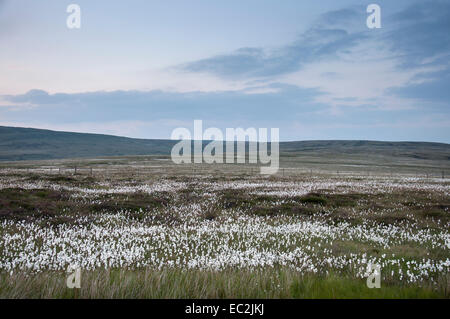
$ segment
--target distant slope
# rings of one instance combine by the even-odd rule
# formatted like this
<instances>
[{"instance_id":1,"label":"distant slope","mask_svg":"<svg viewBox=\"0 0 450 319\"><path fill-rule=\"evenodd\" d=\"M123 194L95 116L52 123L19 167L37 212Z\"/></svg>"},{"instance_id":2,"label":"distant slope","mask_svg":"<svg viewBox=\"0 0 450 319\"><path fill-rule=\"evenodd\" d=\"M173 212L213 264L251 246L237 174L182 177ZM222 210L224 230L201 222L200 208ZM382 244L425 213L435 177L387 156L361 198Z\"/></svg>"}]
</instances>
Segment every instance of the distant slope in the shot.
<instances>
[{"instance_id":1,"label":"distant slope","mask_svg":"<svg viewBox=\"0 0 450 319\"><path fill-rule=\"evenodd\" d=\"M288 142L282 143L279 149L283 152L302 153L313 153L316 155L324 154L359 155L376 155L383 156L402 157L423 160L450 160L450 144L427 142L394 142L374 141L352 140L330 140L328 141L310 141Z\"/></svg>"},{"instance_id":2,"label":"distant slope","mask_svg":"<svg viewBox=\"0 0 450 319\"><path fill-rule=\"evenodd\" d=\"M0 161L33 160L89 157L131 155L170 154L170 151L175 142L170 140L153 140L137 139L98 134L76 133L27 128L4 127L0 126Z\"/></svg>"},{"instance_id":3,"label":"distant slope","mask_svg":"<svg viewBox=\"0 0 450 319\"><path fill-rule=\"evenodd\" d=\"M5 127L0 126L0 161L35 160L110 156L133 155L169 155L172 147L177 141L152 139L138 139L98 134L62 132L29 128ZM280 143L280 152L287 154L312 154L330 156L334 154L353 155L378 155L431 160L450 160L450 144L421 142L391 142L369 141L309 141L287 142Z\"/></svg>"}]
</instances>

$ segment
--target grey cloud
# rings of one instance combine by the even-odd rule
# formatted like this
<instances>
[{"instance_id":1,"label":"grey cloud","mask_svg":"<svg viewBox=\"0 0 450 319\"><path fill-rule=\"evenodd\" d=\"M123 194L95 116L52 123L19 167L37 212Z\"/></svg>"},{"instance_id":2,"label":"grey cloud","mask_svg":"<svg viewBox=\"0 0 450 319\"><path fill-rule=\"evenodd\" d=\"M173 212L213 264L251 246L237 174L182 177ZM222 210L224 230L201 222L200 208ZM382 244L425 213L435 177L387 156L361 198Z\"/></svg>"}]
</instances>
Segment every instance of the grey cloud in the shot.
<instances>
[{"instance_id":1,"label":"grey cloud","mask_svg":"<svg viewBox=\"0 0 450 319\"><path fill-rule=\"evenodd\" d=\"M203 72L210 73L229 78L238 78L265 77L297 71L306 63L327 57L329 58L342 50L345 50L354 45L367 36L360 30L354 30L350 31L341 27L337 27L341 21L346 27L352 22L357 21L363 13L353 8L330 12L320 17L312 27L302 34L293 42L287 45L274 50L266 50L262 48L241 48L229 54L220 55L196 61L179 66L180 69L191 72Z\"/></svg>"},{"instance_id":2,"label":"grey cloud","mask_svg":"<svg viewBox=\"0 0 450 319\"><path fill-rule=\"evenodd\" d=\"M345 52L363 41L371 41L388 47L404 68L414 67L421 63L426 58L439 55L450 51L450 3L442 1L428 1L414 4L396 13L389 15L387 13L382 16L383 28L375 31L367 29L365 22L367 15L364 6L356 6L326 13L319 17L312 26L291 43L274 50L267 50L263 48L242 48L231 53L216 56L180 65L180 69L191 72L202 72L214 74L226 78L249 78L268 77L297 71L306 64L320 60L337 58L339 52ZM448 63L448 56L432 62L436 64Z\"/></svg>"},{"instance_id":3,"label":"grey cloud","mask_svg":"<svg viewBox=\"0 0 450 319\"><path fill-rule=\"evenodd\" d=\"M403 62L403 66L406 68L422 64L424 59L439 55L450 53L450 2L436 1L428 1L415 4L400 12L390 17L388 21L393 26L385 33L384 38L389 44L394 53L401 55ZM434 63L441 63L445 61L434 60ZM445 59L448 64L448 55Z\"/></svg>"}]
</instances>

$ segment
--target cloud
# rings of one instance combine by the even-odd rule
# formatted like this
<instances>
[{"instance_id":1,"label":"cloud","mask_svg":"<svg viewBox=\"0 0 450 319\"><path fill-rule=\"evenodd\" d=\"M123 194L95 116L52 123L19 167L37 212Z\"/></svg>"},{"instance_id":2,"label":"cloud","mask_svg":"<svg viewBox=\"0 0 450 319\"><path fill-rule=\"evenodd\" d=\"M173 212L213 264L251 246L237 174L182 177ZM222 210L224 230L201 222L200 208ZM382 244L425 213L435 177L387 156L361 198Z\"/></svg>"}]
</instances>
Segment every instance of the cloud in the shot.
<instances>
[{"instance_id":1,"label":"cloud","mask_svg":"<svg viewBox=\"0 0 450 319\"><path fill-rule=\"evenodd\" d=\"M219 118L225 120L233 120L237 117L240 119L283 118L285 114L295 114L309 111L320 106L311 104L312 99L318 94L314 89L303 89L292 86L276 84L262 87L256 86L239 91L201 92L168 92L156 90L150 91L105 91L64 94L58 93L52 94L39 90L33 90L24 94L3 96L3 105L0 109L0 118L13 120L19 117L23 120L45 119L46 122L64 123L83 122L94 122L124 120L137 120L172 119L191 120L198 118L213 120ZM21 112L20 108L21 104L24 108ZM12 105L8 106L9 101Z\"/></svg>"},{"instance_id":2,"label":"cloud","mask_svg":"<svg viewBox=\"0 0 450 319\"><path fill-rule=\"evenodd\" d=\"M431 63L435 65L449 61L450 47L450 3L442 1L428 1L413 4L396 13L383 15L383 28L379 30L369 30L365 23L366 14L364 6L356 6L328 12L320 16L311 27L297 37L295 41L279 48L271 49L246 47L227 54L219 55L183 64L177 68L189 72L204 72L231 79L247 78L271 77L299 71L305 65L319 61L338 59L340 54L344 54L353 48L365 43L377 43L381 49L387 48L389 52L385 51L387 58L397 58L398 65L407 68L420 66Z\"/></svg>"},{"instance_id":3,"label":"cloud","mask_svg":"<svg viewBox=\"0 0 450 319\"><path fill-rule=\"evenodd\" d=\"M328 104L316 102L324 95L314 89L303 89L296 86L283 84L273 84L268 87L253 87L254 91L194 92L183 93L156 91L133 91L91 92L67 94L51 94L47 92L34 90L21 95L13 95L3 96L4 106L0 107L0 125L35 127L69 131L113 134L132 137L151 138L170 138L171 131L177 127L192 127L193 119L202 119L205 127L217 127L223 129L230 127L279 127L282 140L322 139L365 139L450 141L449 133L446 126L450 121L445 111L441 109L417 108L407 110L399 108L381 109L371 104L360 104L356 107L340 109L338 105L331 113ZM341 98L340 103L347 106L360 101L350 98ZM15 101L13 108L8 107L9 101ZM426 128L425 134L421 128Z\"/></svg>"},{"instance_id":4,"label":"cloud","mask_svg":"<svg viewBox=\"0 0 450 319\"><path fill-rule=\"evenodd\" d=\"M390 51L392 57L396 62L396 69L399 74L410 72L409 80L400 85L394 85L385 89L387 93L396 97L414 100L416 104L420 104L429 109L442 109L447 107L450 96L447 89L450 84L450 32L450 3L446 1L429 1L416 3L389 17L388 21L393 27L381 35L381 40L386 44Z\"/></svg>"},{"instance_id":5,"label":"cloud","mask_svg":"<svg viewBox=\"0 0 450 319\"><path fill-rule=\"evenodd\" d=\"M293 42L282 47L270 50L261 48L241 48L229 54L219 55L181 65L178 69L189 72L203 72L234 79L244 77L248 78L269 77L297 71L305 64L325 58L332 58L340 52L355 45L365 37L364 33L350 26L364 13L361 9L350 8L326 13L320 17L313 26L303 33ZM351 32L342 28L342 22L353 31Z\"/></svg>"},{"instance_id":6,"label":"cloud","mask_svg":"<svg viewBox=\"0 0 450 319\"><path fill-rule=\"evenodd\" d=\"M429 1L413 4L393 14L382 12L383 29L371 30L366 27L365 19L367 15L364 6L354 6L325 13L294 41L276 49L252 48L241 48L229 54L225 54L187 63L178 67L185 72L211 74L230 82L257 79L268 85L275 83L283 83L316 90L322 94L317 96L315 102L329 105L331 113L342 107L372 105L382 109L407 109L419 107L424 98L435 103L447 99L447 94L438 91L447 85L447 80L437 75L450 67L450 3L441 1Z\"/></svg>"},{"instance_id":7,"label":"cloud","mask_svg":"<svg viewBox=\"0 0 450 319\"><path fill-rule=\"evenodd\" d=\"M422 103L429 101L438 102L434 104L429 104L429 108L438 106L444 111L448 111L450 96L450 69L446 69L440 71L418 75L415 79L415 83L406 86L393 88L389 91L393 94L404 98L415 99Z\"/></svg>"},{"instance_id":8,"label":"cloud","mask_svg":"<svg viewBox=\"0 0 450 319\"><path fill-rule=\"evenodd\" d=\"M365 8L361 6L354 6L352 7L344 8L337 10L327 12L323 14L319 17L315 23L316 25L336 26L342 27L343 25L347 26L354 26L356 22L364 21L364 17L360 12L364 12Z\"/></svg>"},{"instance_id":9,"label":"cloud","mask_svg":"<svg viewBox=\"0 0 450 319\"><path fill-rule=\"evenodd\" d=\"M423 64L449 62L448 58L450 53L450 37L449 33L450 27L450 3L447 1L427 1L416 3L393 15L388 19L388 23L392 24L392 28L383 36L383 40L388 42L392 51L402 57L403 62L402 66L407 68Z\"/></svg>"}]
</instances>

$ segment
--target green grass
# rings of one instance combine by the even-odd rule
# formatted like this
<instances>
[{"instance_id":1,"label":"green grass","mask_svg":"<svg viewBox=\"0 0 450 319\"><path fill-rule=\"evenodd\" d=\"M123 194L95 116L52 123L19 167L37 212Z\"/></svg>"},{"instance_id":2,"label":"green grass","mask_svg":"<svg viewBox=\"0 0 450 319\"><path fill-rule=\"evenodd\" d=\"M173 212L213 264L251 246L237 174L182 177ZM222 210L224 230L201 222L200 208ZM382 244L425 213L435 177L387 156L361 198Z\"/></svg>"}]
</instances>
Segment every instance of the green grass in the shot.
<instances>
[{"instance_id":1,"label":"green grass","mask_svg":"<svg viewBox=\"0 0 450 319\"><path fill-rule=\"evenodd\" d=\"M155 271L147 269L135 270L108 270L84 271L81 275L81 289L67 289L66 284L66 274L62 273L48 272L32 275L20 274L16 275L0 274L0 298L157 298L308 298L330 298L334 299L347 298L449 298L449 292L445 288L434 289L426 287L404 285L400 286L390 285L381 283L381 288L368 289L364 279L331 275L326 276L314 275L303 275L285 268L274 268L257 271L237 270L227 270L219 272L208 271L168 269L161 271Z\"/></svg>"}]
</instances>

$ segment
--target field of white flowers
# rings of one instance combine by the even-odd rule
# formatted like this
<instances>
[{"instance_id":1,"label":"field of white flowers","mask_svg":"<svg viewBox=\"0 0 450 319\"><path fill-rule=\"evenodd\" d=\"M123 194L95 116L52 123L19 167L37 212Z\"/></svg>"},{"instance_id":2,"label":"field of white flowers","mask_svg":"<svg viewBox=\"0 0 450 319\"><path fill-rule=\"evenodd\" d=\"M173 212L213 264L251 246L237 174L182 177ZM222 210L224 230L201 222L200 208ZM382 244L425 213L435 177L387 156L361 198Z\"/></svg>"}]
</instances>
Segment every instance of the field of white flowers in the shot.
<instances>
[{"instance_id":1,"label":"field of white flowers","mask_svg":"<svg viewBox=\"0 0 450 319\"><path fill-rule=\"evenodd\" d=\"M380 264L383 282L403 284L447 285L450 267L450 232L449 205L450 182L443 179L422 179L406 177L326 176L267 179L255 176L219 180L204 176L131 180L77 177L63 178L40 177L4 172L0 177L0 200L3 206L0 210L0 272L12 275L18 273L34 274L51 271L64 271L70 265L75 265L84 270L107 269L152 269L156 270L175 269L221 271L232 269L257 270L283 267L302 274L342 274L356 278L368 277L368 264Z\"/></svg>"}]
</instances>

